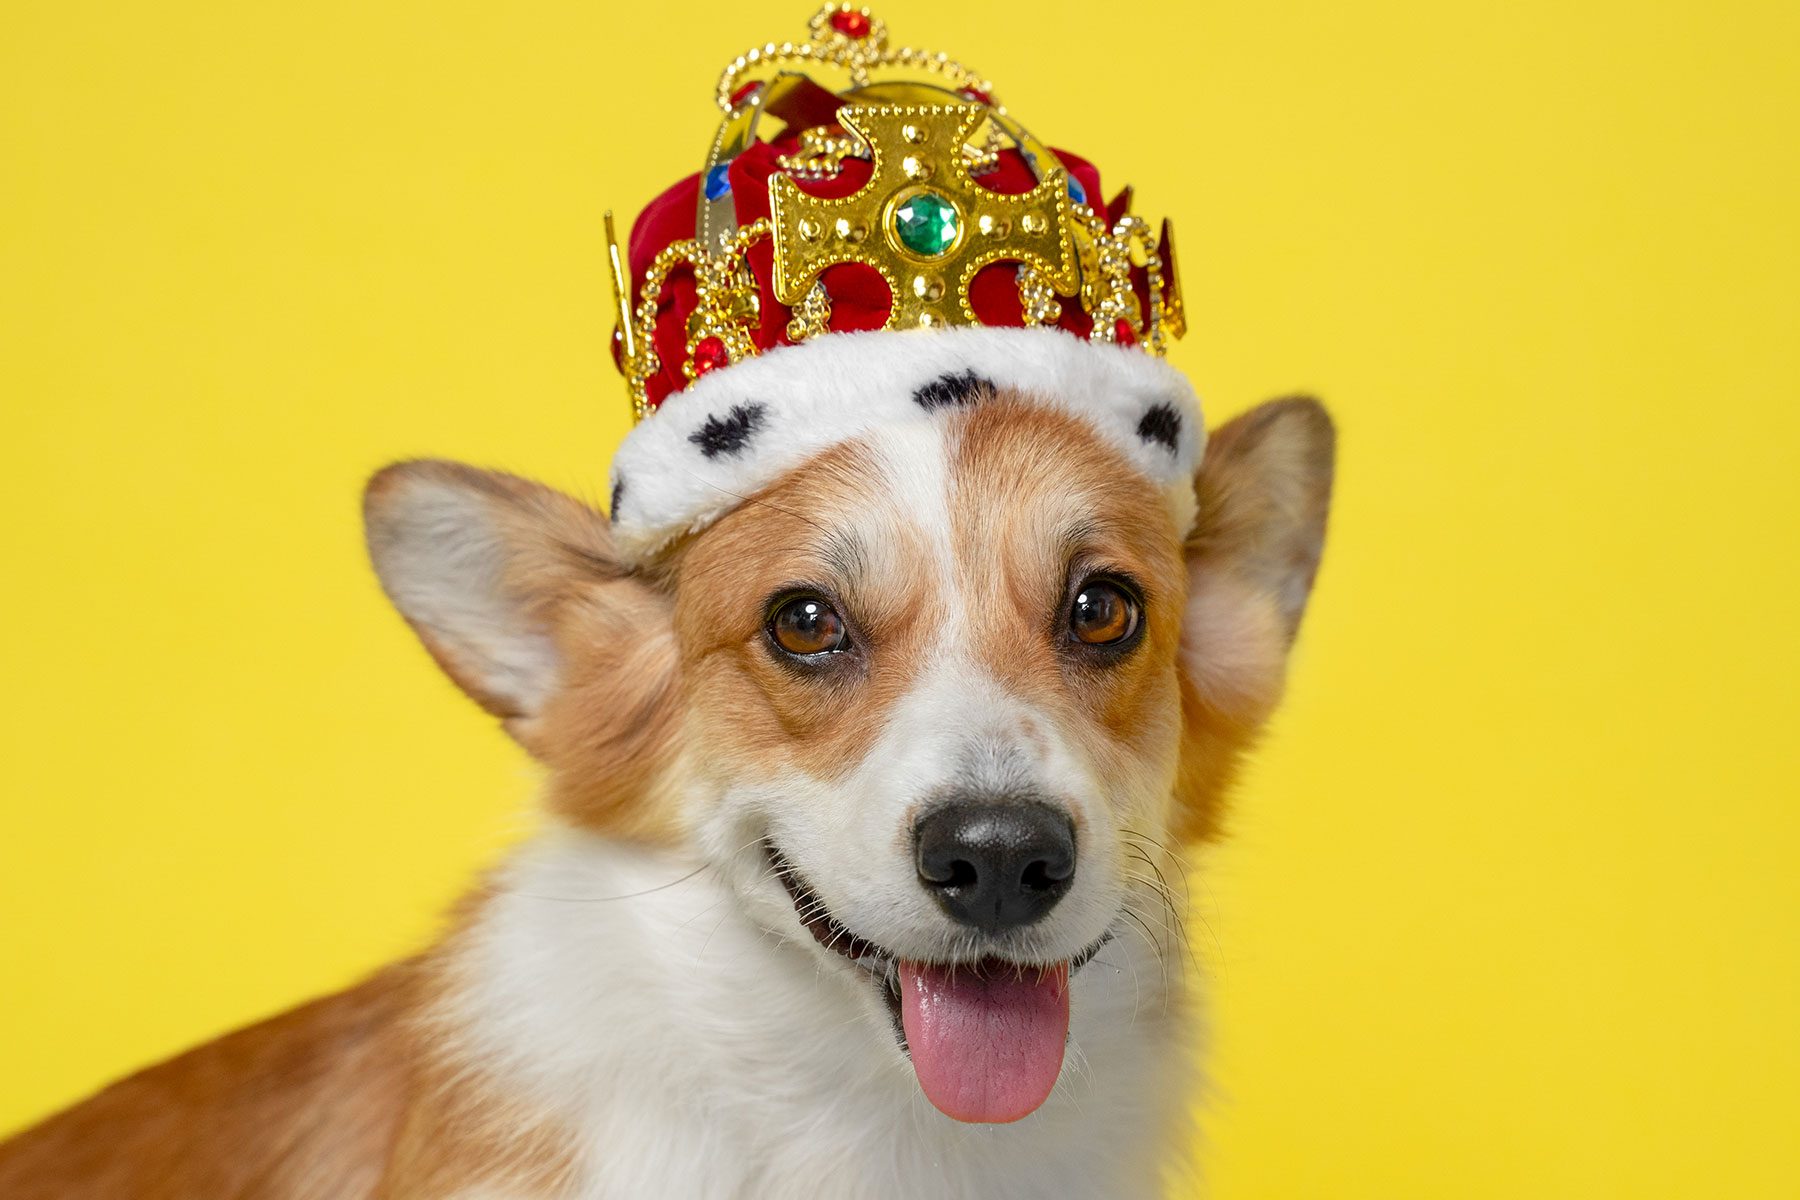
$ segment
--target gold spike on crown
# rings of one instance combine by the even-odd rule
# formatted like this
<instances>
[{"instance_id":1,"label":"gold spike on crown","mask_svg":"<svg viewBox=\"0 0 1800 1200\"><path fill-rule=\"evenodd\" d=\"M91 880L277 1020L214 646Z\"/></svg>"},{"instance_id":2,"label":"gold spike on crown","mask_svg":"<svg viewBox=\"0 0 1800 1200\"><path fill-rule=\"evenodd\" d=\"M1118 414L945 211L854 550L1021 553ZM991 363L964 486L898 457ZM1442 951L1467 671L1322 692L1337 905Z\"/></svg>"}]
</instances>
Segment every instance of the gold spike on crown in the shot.
<instances>
[{"instance_id":1,"label":"gold spike on crown","mask_svg":"<svg viewBox=\"0 0 1800 1200\"><path fill-rule=\"evenodd\" d=\"M831 266L857 262L881 274L893 296L886 329L982 324L969 294L976 272L993 262L1013 262L1024 326L1053 325L1072 300L1092 319L1090 341L1131 343L1157 356L1186 329L1167 221L1157 237L1147 221L1128 212L1109 224L1055 155L998 104L986 79L944 54L888 45L886 25L864 8L829 2L811 19L808 41L772 43L746 51L724 68L715 93L724 118L699 179L695 236L660 248L635 290L607 219L609 250L620 320L619 359L640 420L662 399L651 394L664 369L654 339L669 276L684 267L694 272L695 302L685 319L686 381L767 349L761 323L764 291L791 310L785 338L796 343L829 331L832 299L821 277ZM740 224L727 168L755 143L765 113L797 136L769 178L768 217ZM869 180L854 194L832 200L809 194L798 181L832 180L851 159L869 163ZM1029 191L1003 195L978 182L1015 151L1037 181ZM751 248L766 238L773 241L773 279L759 282L746 259ZM831 67L848 74L848 90L826 90L797 66ZM1133 285L1133 270L1144 271L1148 306Z\"/></svg>"}]
</instances>

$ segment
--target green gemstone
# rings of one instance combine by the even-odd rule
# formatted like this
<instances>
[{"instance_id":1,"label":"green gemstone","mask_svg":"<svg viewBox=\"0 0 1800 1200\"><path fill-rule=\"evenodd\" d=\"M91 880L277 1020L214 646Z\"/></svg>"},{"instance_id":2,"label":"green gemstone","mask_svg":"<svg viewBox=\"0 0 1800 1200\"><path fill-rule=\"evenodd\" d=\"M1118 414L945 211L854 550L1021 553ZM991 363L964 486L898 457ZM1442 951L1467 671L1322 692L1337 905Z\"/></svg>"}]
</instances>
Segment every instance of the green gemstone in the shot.
<instances>
[{"instance_id":1,"label":"green gemstone","mask_svg":"<svg viewBox=\"0 0 1800 1200\"><path fill-rule=\"evenodd\" d=\"M933 192L925 191L911 196L894 210L895 231L902 245L913 253L925 257L934 257L944 254L954 246L958 238L961 220L957 209L951 201Z\"/></svg>"}]
</instances>

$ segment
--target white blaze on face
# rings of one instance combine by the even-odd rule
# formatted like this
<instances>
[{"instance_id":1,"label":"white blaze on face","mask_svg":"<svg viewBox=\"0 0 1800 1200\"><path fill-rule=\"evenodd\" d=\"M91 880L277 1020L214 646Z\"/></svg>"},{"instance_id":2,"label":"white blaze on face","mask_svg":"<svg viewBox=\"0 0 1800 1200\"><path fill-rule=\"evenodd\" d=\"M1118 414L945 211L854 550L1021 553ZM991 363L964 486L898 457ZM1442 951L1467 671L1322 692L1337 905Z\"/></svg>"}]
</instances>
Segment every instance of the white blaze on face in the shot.
<instances>
[{"instance_id":1,"label":"white blaze on face","mask_svg":"<svg viewBox=\"0 0 1800 1200\"><path fill-rule=\"evenodd\" d=\"M922 812L953 795L1035 799L1067 811L1077 832L1078 868L1069 892L1049 915L1019 935L1020 956L1046 962L1068 958L1102 935L1116 915L1121 892L1111 869L1115 839L1094 772L1049 715L1007 689L977 654L980 602L966 584L985 565L958 562L953 514L952 429L945 421L911 423L880 431L865 442L879 479L879 503L857 513L832 514L867 552L871 577L920 584L915 590L934 599L942 615L911 665L911 683L890 707L877 740L844 779L831 782L790 780L765 810L776 840L838 918L856 933L902 956L930 959L965 958L971 935L945 915L917 879L913 827Z\"/></svg>"},{"instance_id":2,"label":"white blaze on face","mask_svg":"<svg viewBox=\"0 0 1800 1200\"><path fill-rule=\"evenodd\" d=\"M913 548L913 562L870 562L877 571L925 576L922 592L940 604L942 616L918 650L910 687L895 701L871 750L837 787L802 790L821 805L777 804L769 813L775 840L802 869L837 921L896 955L903 1027L920 1087L936 1107L961 1121L1011 1122L1041 1106L1059 1078L1070 1018L1069 959L1103 935L1121 901L1103 866L1112 860L1110 825L1090 807L1098 789L1086 764L1077 761L1046 715L1009 691L976 656L980 599L966 585L982 564L957 562L947 426L934 422L898 427L870 440L886 503L881 520L864 520L857 540L872 559L904 542ZM953 799L983 801L1032 800L1066 812L1076 832L1077 870L1068 894L1047 917L1015 935L1013 960L1040 964L1024 970L944 966L970 957L978 939L942 911L919 879L913 833L921 814ZM899 519L909 536L902 539L874 525Z\"/></svg>"}]
</instances>

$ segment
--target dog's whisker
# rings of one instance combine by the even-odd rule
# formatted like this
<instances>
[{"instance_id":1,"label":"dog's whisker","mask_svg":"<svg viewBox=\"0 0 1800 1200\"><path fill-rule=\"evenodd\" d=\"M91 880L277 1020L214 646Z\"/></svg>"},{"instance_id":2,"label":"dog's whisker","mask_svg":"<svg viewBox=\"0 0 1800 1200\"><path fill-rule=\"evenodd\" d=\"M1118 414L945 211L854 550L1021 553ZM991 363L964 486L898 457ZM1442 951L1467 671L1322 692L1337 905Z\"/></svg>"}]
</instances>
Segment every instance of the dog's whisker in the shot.
<instances>
[{"instance_id":1,"label":"dog's whisker","mask_svg":"<svg viewBox=\"0 0 1800 1200\"><path fill-rule=\"evenodd\" d=\"M1121 876L1141 884L1155 895L1164 905L1172 910L1176 907L1173 894L1163 882L1159 879L1146 876L1127 867L1121 867Z\"/></svg>"},{"instance_id":2,"label":"dog's whisker","mask_svg":"<svg viewBox=\"0 0 1800 1200\"><path fill-rule=\"evenodd\" d=\"M652 895L669 889L691 880L708 870L718 870L718 864L711 861L702 861L690 871L675 879L637 891L605 896L570 896L526 891L508 886L496 887L496 892L528 899L565 903L609 903ZM758 837L749 840L723 856L727 861L759 844L762 839Z\"/></svg>"},{"instance_id":3,"label":"dog's whisker","mask_svg":"<svg viewBox=\"0 0 1800 1200\"><path fill-rule=\"evenodd\" d=\"M1120 872L1124 878L1140 884L1157 900L1159 906L1167 916L1169 928L1179 936L1186 938L1183 916L1172 895L1155 881L1129 870Z\"/></svg>"},{"instance_id":4,"label":"dog's whisker","mask_svg":"<svg viewBox=\"0 0 1800 1200\"><path fill-rule=\"evenodd\" d=\"M504 887L495 889L502 893L527 899L566 903L607 903L638 898L658 893L686 882L712 867L712 863L703 863L674 880L637 891L607 896L572 896L530 892L515 888Z\"/></svg>"},{"instance_id":5,"label":"dog's whisker","mask_svg":"<svg viewBox=\"0 0 1800 1200\"><path fill-rule=\"evenodd\" d=\"M1155 860L1144 847L1128 839L1126 845L1132 857L1144 863L1153 873L1157 879L1160 887L1172 897L1173 893L1168 884L1167 877Z\"/></svg>"},{"instance_id":6,"label":"dog's whisker","mask_svg":"<svg viewBox=\"0 0 1800 1200\"><path fill-rule=\"evenodd\" d=\"M1160 839L1125 827L1122 832L1126 841L1145 851L1153 850L1170 864L1183 886L1184 902L1192 904L1190 882L1195 869L1180 851Z\"/></svg>"},{"instance_id":7,"label":"dog's whisker","mask_svg":"<svg viewBox=\"0 0 1800 1200\"><path fill-rule=\"evenodd\" d=\"M1179 925L1179 910L1175 904L1172 894L1158 881L1128 868L1121 868L1121 877L1141 885L1159 904L1169 915L1172 921Z\"/></svg>"},{"instance_id":8,"label":"dog's whisker","mask_svg":"<svg viewBox=\"0 0 1800 1200\"><path fill-rule=\"evenodd\" d=\"M1127 845L1138 852L1132 856L1149 859L1148 850L1153 847L1174 869L1183 889L1183 901L1178 905L1159 864L1152 861L1146 861L1162 883L1165 905L1180 938L1182 951L1191 969L1197 974L1202 970L1198 955L1187 931L1187 916L1194 916L1206 930L1221 964L1224 958L1223 945L1216 931L1203 913L1195 908L1191 887L1191 874L1186 859L1176 850L1160 840L1126 827L1122 832Z\"/></svg>"},{"instance_id":9,"label":"dog's whisker","mask_svg":"<svg viewBox=\"0 0 1800 1200\"><path fill-rule=\"evenodd\" d=\"M1132 923L1132 927L1146 941L1158 963L1161 971L1161 989L1163 1000L1163 1006L1166 1012L1169 994L1169 983L1167 975L1167 960L1158 941L1145 923L1127 904L1123 909L1124 914Z\"/></svg>"}]
</instances>

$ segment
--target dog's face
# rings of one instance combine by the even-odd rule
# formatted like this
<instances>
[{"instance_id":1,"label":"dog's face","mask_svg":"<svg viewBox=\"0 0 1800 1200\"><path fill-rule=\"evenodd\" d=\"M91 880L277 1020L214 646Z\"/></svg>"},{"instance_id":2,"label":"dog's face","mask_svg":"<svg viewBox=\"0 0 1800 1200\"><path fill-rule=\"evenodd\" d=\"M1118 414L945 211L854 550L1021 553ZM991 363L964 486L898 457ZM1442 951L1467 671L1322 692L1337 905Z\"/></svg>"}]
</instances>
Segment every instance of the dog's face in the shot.
<instances>
[{"instance_id":1,"label":"dog's face","mask_svg":"<svg viewBox=\"0 0 1800 1200\"><path fill-rule=\"evenodd\" d=\"M1039 1104L1057 1076L1068 1019L1068 978L1132 917L1155 905L1172 844L1211 833L1231 765L1278 697L1287 648L1318 562L1332 467L1330 424L1312 403L1269 404L1215 433L1198 479L1199 528L1176 530L1158 492L1079 419L1004 393L936 418L877 431L813 459L676 548L652 570L626 572L615 561L604 520L571 500L518 480L435 463L393 467L370 486L370 540L383 583L445 669L551 768L551 806L572 821L625 836L692 844L723 874L753 920L866 970L872 1036L893 1042L896 1026L932 1101L964 1120L1014 1120Z\"/></svg>"},{"instance_id":2,"label":"dog's face","mask_svg":"<svg viewBox=\"0 0 1800 1200\"><path fill-rule=\"evenodd\" d=\"M695 820L715 852L765 840L782 874L811 893L834 924L897 959L946 963L991 955L1028 963L1067 962L1098 941L1118 918L1124 885L1118 868L1128 836L1160 837L1174 777L1180 726L1176 659L1186 587L1181 541L1164 516L1158 494L1080 421L1002 396L947 419L889 430L836 449L725 518L686 551L676 573L676 615L693 741L704 746Z\"/></svg>"}]
</instances>

